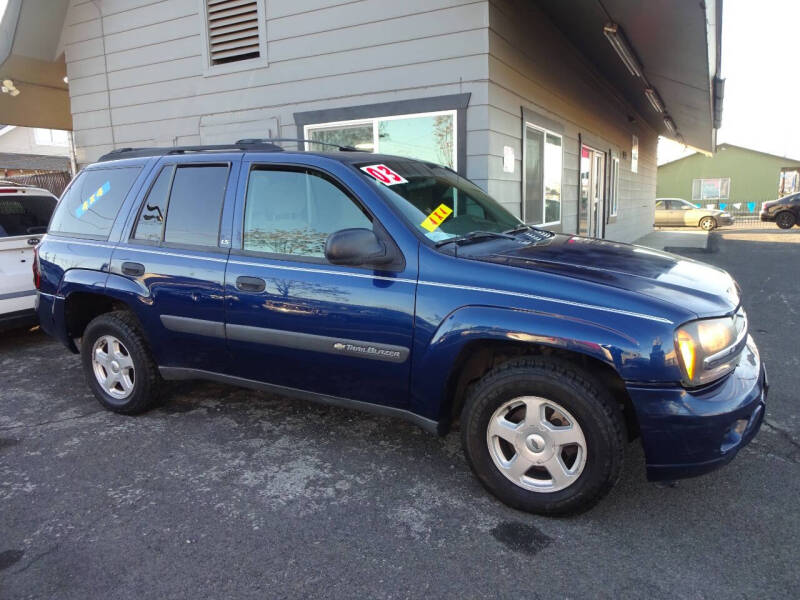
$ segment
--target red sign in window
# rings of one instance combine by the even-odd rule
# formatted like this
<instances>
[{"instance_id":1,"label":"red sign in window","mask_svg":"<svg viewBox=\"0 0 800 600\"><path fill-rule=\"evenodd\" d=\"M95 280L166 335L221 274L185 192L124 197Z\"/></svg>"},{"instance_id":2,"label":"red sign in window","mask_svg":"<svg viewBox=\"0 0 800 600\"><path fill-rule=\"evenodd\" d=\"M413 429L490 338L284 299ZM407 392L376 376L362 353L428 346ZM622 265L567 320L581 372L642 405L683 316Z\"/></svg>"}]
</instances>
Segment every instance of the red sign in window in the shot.
<instances>
[{"instance_id":1,"label":"red sign in window","mask_svg":"<svg viewBox=\"0 0 800 600\"><path fill-rule=\"evenodd\" d=\"M361 170L365 172L380 182L388 186L405 183L407 183L407 180L384 164L377 164L368 166L361 167Z\"/></svg>"}]
</instances>

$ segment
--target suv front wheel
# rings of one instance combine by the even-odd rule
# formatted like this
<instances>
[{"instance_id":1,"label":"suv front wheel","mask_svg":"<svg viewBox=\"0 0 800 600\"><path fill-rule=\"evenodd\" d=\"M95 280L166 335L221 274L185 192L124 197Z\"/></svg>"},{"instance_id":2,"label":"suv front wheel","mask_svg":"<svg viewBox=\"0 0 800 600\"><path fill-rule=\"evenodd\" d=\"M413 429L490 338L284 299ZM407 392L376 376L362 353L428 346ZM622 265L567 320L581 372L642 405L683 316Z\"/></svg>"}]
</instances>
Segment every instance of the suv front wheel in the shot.
<instances>
[{"instance_id":1,"label":"suv front wheel","mask_svg":"<svg viewBox=\"0 0 800 600\"><path fill-rule=\"evenodd\" d=\"M125 311L116 311L98 316L86 327L81 344L81 359L86 379L94 395L103 406L112 411L124 414L135 414L143 412L152 407L157 401L162 380L133 315Z\"/></svg>"},{"instance_id":2,"label":"suv front wheel","mask_svg":"<svg viewBox=\"0 0 800 600\"><path fill-rule=\"evenodd\" d=\"M791 229L795 224L797 220L795 216L792 212L788 211L784 211L776 214L776 223L779 228L784 229Z\"/></svg>"},{"instance_id":3,"label":"suv front wheel","mask_svg":"<svg viewBox=\"0 0 800 600\"><path fill-rule=\"evenodd\" d=\"M545 515L562 515L579 513L596 504L615 484L621 472L624 448L624 426L621 412L610 396L587 374L567 361L548 357L526 357L512 360L492 370L473 387L466 401L462 418L462 443L469 464L484 486L504 502L518 509Z\"/></svg>"}]
</instances>

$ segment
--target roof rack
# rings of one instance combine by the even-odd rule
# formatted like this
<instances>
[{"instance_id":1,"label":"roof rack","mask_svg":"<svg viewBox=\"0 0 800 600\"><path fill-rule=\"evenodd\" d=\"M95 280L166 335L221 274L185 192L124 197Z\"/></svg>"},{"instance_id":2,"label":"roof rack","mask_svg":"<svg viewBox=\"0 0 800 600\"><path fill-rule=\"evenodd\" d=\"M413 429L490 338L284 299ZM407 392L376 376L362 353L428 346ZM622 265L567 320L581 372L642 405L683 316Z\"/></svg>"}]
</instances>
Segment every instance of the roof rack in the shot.
<instances>
[{"instance_id":1,"label":"roof rack","mask_svg":"<svg viewBox=\"0 0 800 600\"><path fill-rule=\"evenodd\" d=\"M97 162L102 162L129 158L162 156L178 154L227 151L254 151L277 152L284 151L281 147L275 144L260 140L241 140L233 144L211 145L164 147L120 148L112 151L100 157Z\"/></svg>"},{"instance_id":2,"label":"roof rack","mask_svg":"<svg viewBox=\"0 0 800 600\"><path fill-rule=\"evenodd\" d=\"M333 143L309 139L295 138L250 138L238 140L236 144L254 144L258 143L271 144L278 142L295 142L299 144L304 144L306 143L334 147L341 151L358 152L369 152L349 145L341 145Z\"/></svg>"}]
</instances>

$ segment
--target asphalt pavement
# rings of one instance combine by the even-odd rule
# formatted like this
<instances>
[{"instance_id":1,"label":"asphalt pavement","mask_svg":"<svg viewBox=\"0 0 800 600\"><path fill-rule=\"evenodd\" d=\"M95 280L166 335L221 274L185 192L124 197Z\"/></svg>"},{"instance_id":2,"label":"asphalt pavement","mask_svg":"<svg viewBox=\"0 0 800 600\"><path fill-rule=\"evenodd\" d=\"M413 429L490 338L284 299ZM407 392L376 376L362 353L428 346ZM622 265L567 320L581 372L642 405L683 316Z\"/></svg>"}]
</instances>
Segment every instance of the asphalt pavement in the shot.
<instances>
[{"instance_id":1,"label":"asphalt pavement","mask_svg":"<svg viewBox=\"0 0 800 600\"><path fill-rule=\"evenodd\" d=\"M472 476L462 456L457 432L440 439L404 422L215 384L180 383L164 406L137 418L104 412L85 386L78 358L36 330L0 334L0 598L119 599L172 598L690 598L800 598L800 426L800 358L796 336L800 325L800 228L792 231L746 230L712 233L707 247L677 250L729 270L741 284L752 330L768 368L772 385L765 425L755 440L727 468L671 487L647 483L639 442L629 445L622 480L612 493L593 510L576 518L550 519L514 511L489 496Z\"/></svg>"}]
</instances>

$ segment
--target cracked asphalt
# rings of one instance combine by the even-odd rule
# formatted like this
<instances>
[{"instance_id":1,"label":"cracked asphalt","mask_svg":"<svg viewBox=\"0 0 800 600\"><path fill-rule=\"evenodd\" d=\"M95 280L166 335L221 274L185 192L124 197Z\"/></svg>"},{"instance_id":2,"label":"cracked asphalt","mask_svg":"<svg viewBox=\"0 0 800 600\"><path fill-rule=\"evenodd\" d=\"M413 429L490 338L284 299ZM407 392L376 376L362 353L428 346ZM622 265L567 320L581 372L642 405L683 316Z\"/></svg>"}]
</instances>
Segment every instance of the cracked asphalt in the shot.
<instances>
[{"instance_id":1,"label":"cracked asphalt","mask_svg":"<svg viewBox=\"0 0 800 600\"><path fill-rule=\"evenodd\" d=\"M800 358L797 345L800 230L723 231L712 235L708 251L686 250L687 255L727 268L741 283L753 333L768 367L772 385L765 427L729 466L701 478L681 481L675 488L645 482L642 451L636 442L628 447L622 480L596 509L573 519L548 519L510 510L483 491L464 462L456 432L439 439L403 422L214 384L177 384L167 404L140 417L123 417L101 410L84 383L78 359L36 330L0 334L0 598L416 598L420 597L635 598L800 597L800 408Z\"/></svg>"}]
</instances>

